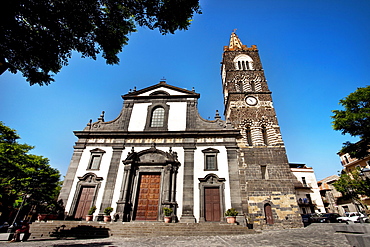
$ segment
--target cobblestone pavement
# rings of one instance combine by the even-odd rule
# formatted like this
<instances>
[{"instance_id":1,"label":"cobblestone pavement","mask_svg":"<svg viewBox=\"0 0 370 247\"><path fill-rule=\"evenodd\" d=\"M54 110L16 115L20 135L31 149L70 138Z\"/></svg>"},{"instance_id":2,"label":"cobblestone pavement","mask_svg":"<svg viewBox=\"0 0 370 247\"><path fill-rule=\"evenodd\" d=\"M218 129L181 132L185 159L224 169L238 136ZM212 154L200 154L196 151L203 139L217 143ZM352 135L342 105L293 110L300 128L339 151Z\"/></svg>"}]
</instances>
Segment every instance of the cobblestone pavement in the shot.
<instances>
[{"instance_id":1,"label":"cobblestone pavement","mask_svg":"<svg viewBox=\"0 0 370 247\"><path fill-rule=\"evenodd\" d=\"M345 234L337 233L332 229L334 224L316 223L305 228L276 230L264 230L257 234L220 236L177 236L172 237L168 236L150 237L124 238L113 237L101 239L93 239L77 240L73 239L55 240L45 240L41 241L33 240L17 243L11 243L4 241L0 241L0 246L10 246L15 247L19 246L42 247L83 247L87 246L100 247L145 246L247 246L278 247L282 246L287 247L307 247L322 246L345 247L351 246L346 239Z\"/></svg>"}]
</instances>

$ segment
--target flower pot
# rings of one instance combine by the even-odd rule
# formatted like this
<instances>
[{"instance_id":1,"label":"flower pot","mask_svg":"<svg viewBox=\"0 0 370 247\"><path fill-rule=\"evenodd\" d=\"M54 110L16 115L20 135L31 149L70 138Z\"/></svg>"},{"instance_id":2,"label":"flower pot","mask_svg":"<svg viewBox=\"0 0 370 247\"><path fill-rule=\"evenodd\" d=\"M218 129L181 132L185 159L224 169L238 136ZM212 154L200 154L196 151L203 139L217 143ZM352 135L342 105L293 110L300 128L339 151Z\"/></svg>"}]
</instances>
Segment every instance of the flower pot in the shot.
<instances>
[{"instance_id":1,"label":"flower pot","mask_svg":"<svg viewBox=\"0 0 370 247\"><path fill-rule=\"evenodd\" d=\"M86 215L86 221L92 221L93 219L93 215Z\"/></svg>"},{"instance_id":2,"label":"flower pot","mask_svg":"<svg viewBox=\"0 0 370 247\"><path fill-rule=\"evenodd\" d=\"M167 223L171 223L172 221L172 217L170 216L165 216L164 218L164 222Z\"/></svg>"},{"instance_id":3,"label":"flower pot","mask_svg":"<svg viewBox=\"0 0 370 247\"><path fill-rule=\"evenodd\" d=\"M109 215L105 215L104 218L104 222L110 222L111 220L111 216Z\"/></svg>"},{"instance_id":4,"label":"flower pot","mask_svg":"<svg viewBox=\"0 0 370 247\"><path fill-rule=\"evenodd\" d=\"M236 217L234 216L227 216L226 219L227 219L227 223L233 224L236 223Z\"/></svg>"},{"instance_id":5,"label":"flower pot","mask_svg":"<svg viewBox=\"0 0 370 247\"><path fill-rule=\"evenodd\" d=\"M46 221L47 215L48 214L39 214L37 218L39 222L40 221Z\"/></svg>"}]
</instances>

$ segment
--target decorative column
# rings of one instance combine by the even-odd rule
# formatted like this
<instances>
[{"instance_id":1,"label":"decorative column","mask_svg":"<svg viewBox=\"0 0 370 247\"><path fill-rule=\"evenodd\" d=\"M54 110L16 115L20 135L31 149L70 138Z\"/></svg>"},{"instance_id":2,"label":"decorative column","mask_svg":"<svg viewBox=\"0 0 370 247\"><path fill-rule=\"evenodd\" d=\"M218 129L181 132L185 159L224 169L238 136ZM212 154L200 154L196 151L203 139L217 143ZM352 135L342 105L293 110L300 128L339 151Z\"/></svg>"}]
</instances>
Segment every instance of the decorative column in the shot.
<instances>
[{"instance_id":1,"label":"decorative column","mask_svg":"<svg viewBox=\"0 0 370 247\"><path fill-rule=\"evenodd\" d=\"M119 201L117 202L117 206L116 213L118 213L120 221L128 221L125 216L127 214L126 210L129 206L130 202L127 197L130 188L128 187L130 186L131 174L132 165L131 164L127 164L124 168L124 176L122 185L120 193Z\"/></svg>"},{"instance_id":2,"label":"decorative column","mask_svg":"<svg viewBox=\"0 0 370 247\"><path fill-rule=\"evenodd\" d=\"M107 175L107 179L104 190L102 202L100 207L99 216L102 216L105 208L107 207L111 207L112 205L112 200L114 192L118 170L119 166L121 162L121 158L122 152L124 148L124 144L116 144L114 145L113 146L113 152L110 164L109 170Z\"/></svg>"},{"instance_id":3,"label":"decorative column","mask_svg":"<svg viewBox=\"0 0 370 247\"><path fill-rule=\"evenodd\" d=\"M180 222L185 223L194 223L197 221L196 220L193 213L194 207L194 151L196 148L193 144L193 146L189 145L184 147L184 177L183 182L184 180L183 191L183 202L182 215L180 218Z\"/></svg>"},{"instance_id":4,"label":"decorative column","mask_svg":"<svg viewBox=\"0 0 370 247\"><path fill-rule=\"evenodd\" d=\"M235 146L226 146L227 151L228 167L229 175L230 195L231 203L231 207L236 209L239 213L237 217L237 221L246 224L243 210L242 205L242 200L240 188L239 173L238 162L237 151L237 147Z\"/></svg>"},{"instance_id":5,"label":"decorative column","mask_svg":"<svg viewBox=\"0 0 370 247\"><path fill-rule=\"evenodd\" d=\"M170 202L170 195L171 173L171 169L172 165L170 164L169 164L164 167L164 181L165 181L163 185L164 187L164 203L167 204Z\"/></svg>"},{"instance_id":6,"label":"decorative column","mask_svg":"<svg viewBox=\"0 0 370 247\"><path fill-rule=\"evenodd\" d=\"M77 142L75 147L74 145L74 151L68 170L64 180L63 185L61 191L59 195L59 200L62 200L64 205L66 205L70 193L72 189L72 186L80 160L83 152L85 148L85 144Z\"/></svg>"}]
</instances>

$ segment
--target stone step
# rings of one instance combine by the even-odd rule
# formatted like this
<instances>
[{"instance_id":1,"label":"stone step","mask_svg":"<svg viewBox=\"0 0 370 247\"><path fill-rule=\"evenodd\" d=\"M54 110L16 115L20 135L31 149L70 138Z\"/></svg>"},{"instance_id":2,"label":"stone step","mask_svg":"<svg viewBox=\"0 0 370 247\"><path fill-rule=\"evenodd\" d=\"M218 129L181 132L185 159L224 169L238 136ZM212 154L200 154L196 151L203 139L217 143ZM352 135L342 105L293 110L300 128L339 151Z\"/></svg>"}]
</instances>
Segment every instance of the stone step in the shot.
<instances>
[{"instance_id":1,"label":"stone step","mask_svg":"<svg viewBox=\"0 0 370 247\"><path fill-rule=\"evenodd\" d=\"M216 223L173 223L151 222L113 222L109 223L77 221L53 221L51 222L36 222L32 223L30 229L31 234L31 239L43 239L53 237L72 237L81 238L104 237L112 236L119 237L153 236L198 236L221 235L235 235L256 233L254 231L242 226L234 224Z\"/></svg>"}]
</instances>

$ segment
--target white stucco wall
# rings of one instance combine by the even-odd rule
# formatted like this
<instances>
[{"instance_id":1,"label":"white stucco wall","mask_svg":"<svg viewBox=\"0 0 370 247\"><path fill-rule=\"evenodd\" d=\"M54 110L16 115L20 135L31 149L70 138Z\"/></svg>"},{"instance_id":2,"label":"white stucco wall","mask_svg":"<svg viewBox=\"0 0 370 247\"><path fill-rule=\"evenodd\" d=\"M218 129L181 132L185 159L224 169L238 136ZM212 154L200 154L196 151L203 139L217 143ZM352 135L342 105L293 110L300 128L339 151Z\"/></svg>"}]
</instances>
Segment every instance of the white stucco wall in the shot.
<instances>
[{"instance_id":1,"label":"white stucco wall","mask_svg":"<svg viewBox=\"0 0 370 247\"><path fill-rule=\"evenodd\" d=\"M168 103L167 103L170 107L168 119L168 130L171 131L184 131L186 128L186 111L187 103L185 102L170 102Z\"/></svg>"},{"instance_id":2,"label":"white stucco wall","mask_svg":"<svg viewBox=\"0 0 370 247\"><path fill-rule=\"evenodd\" d=\"M148 96L152 93L158 91L164 91L170 94L171 95L186 95L185 93L174 90L164 87L161 87L157 88L153 90L148 91L137 96Z\"/></svg>"},{"instance_id":3,"label":"white stucco wall","mask_svg":"<svg viewBox=\"0 0 370 247\"><path fill-rule=\"evenodd\" d=\"M311 198L316 204L318 209L320 209L320 212L325 212L325 210L322 199L320 193L319 186L318 188L316 177L312 168L291 168L292 173L294 174L299 181L303 183L303 179L301 178L305 177L305 178L307 185L311 187L311 192L309 193L305 192L307 191L302 191L298 190L297 193L297 199L306 197L306 194L310 194Z\"/></svg>"},{"instance_id":4,"label":"white stucco wall","mask_svg":"<svg viewBox=\"0 0 370 247\"><path fill-rule=\"evenodd\" d=\"M70 193L70 195L66 204L66 211L69 212L73 199L75 195L77 186L77 182L79 181L78 177L81 177L87 173L91 172L96 174L99 177L103 177L95 205L97 206L98 210L102 200L103 193L100 193L104 190L106 182L106 178L108 173L113 150L111 147L88 146L83 152L81 158L79 165L77 169L73 184ZM90 150L94 149L98 148L106 152L103 154L99 170L87 170L90 160L91 154Z\"/></svg>"},{"instance_id":5,"label":"white stucco wall","mask_svg":"<svg viewBox=\"0 0 370 247\"><path fill-rule=\"evenodd\" d=\"M147 115L148 105L149 107L150 103L135 103L133 107L131 116L128 128L128 131L143 131L145 127Z\"/></svg>"},{"instance_id":6,"label":"white stucco wall","mask_svg":"<svg viewBox=\"0 0 370 247\"><path fill-rule=\"evenodd\" d=\"M226 178L225 185L224 196L225 206L225 210L231 207L230 186L229 181L230 181L229 177L227 156L227 152L225 146L198 146L194 153L194 215L198 223L199 222L200 214L200 200L199 182L198 178L203 178L207 175L211 173L216 174L220 178ZM204 153L201 151L209 148L218 149L220 153L217 154L217 159L218 171L204 171Z\"/></svg>"}]
</instances>

